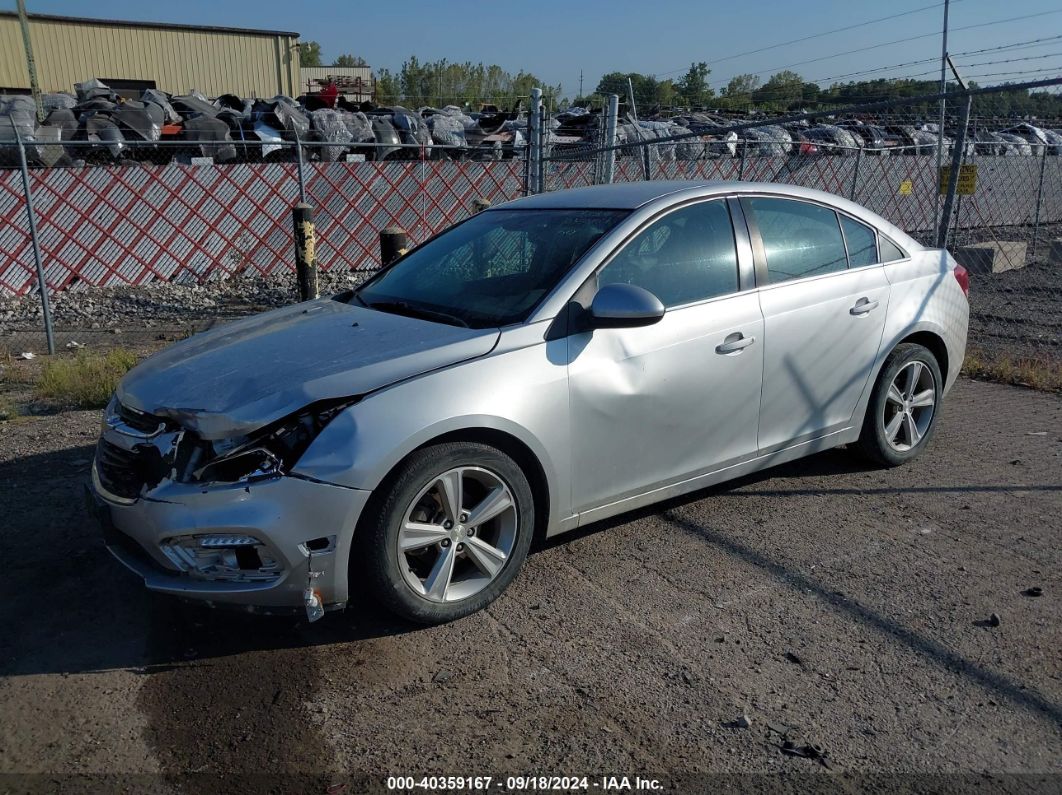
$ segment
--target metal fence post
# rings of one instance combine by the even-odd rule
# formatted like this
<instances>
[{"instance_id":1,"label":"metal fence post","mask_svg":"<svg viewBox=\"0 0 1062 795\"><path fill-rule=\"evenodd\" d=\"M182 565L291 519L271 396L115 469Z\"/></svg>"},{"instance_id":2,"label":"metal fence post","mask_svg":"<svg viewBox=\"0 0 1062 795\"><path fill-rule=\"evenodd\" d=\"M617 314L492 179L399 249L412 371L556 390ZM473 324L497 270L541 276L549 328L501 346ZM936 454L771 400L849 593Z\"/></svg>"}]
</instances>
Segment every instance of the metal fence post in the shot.
<instances>
[{"instance_id":1,"label":"metal fence post","mask_svg":"<svg viewBox=\"0 0 1062 795\"><path fill-rule=\"evenodd\" d=\"M740 163L739 161L738 181L743 180L746 166L747 150L747 139L742 139L741 142L742 145Z\"/></svg>"},{"instance_id":2,"label":"metal fence post","mask_svg":"<svg viewBox=\"0 0 1062 795\"><path fill-rule=\"evenodd\" d=\"M540 192L536 187L537 180L540 173L539 165L542 158L540 128L541 128L542 90L534 87L531 91L531 102L528 117L528 158L525 185L525 191L528 196Z\"/></svg>"},{"instance_id":3,"label":"metal fence post","mask_svg":"<svg viewBox=\"0 0 1062 795\"><path fill-rule=\"evenodd\" d=\"M641 155L643 175L643 179L647 181L652 180L651 157L652 153L648 141L643 139L641 151Z\"/></svg>"},{"instance_id":4,"label":"metal fence post","mask_svg":"<svg viewBox=\"0 0 1062 795\"><path fill-rule=\"evenodd\" d=\"M849 199L855 201L862 157L863 157L863 148L859 147L857 150L853 176L849 194Z\"/></svg>"},{"instance_id":5,"label":"metal fence post","mask_svg":"<svg viewBox=\"0 0 1062 795\"><path fill-rule=\"evenodd\" d=\"M1036 260L1036 249L1038 241L1038 235L1044 187L1047 158L1048 146L1044 145L1042 153L1035 210L1034 225L1030 249L1032 258L1035 263Z\"/></svg>"},{"instance_id":6,"label":"metal fence post","mask_svg":"<svg viewBox=\"0 0 1062 795\"><path fill-rule=\"evenodd\" d=\"M297 130L294 131L296 144L297 162L297 176L299 188L299 202L303 204L307 204L306 197L306 188L302 144Z\"/></svg>"},{"instance_id":7,"label":"metal fence post","mask_svg":"<svg viewBox=\"0 0 1062 795\"><path fill-rule=\"evenodd\" d=\"M611 184L614 180L615 174L616 152L614 148L617 142L619 97L615 93L608 96L605 144L607 149L604 155L603 184Z\"/></svg>"},{"instance_id":8,"label":"metal fence post","mask_svg":"<svg viewBox=\"0 0 1062 795\"><path fill-rule=\"evenodd\" d=\"M55 355L55 348L51 312L47 285L45 277L33 202L32 191L29 175L26 151L17 125L13 125L19 151L21 173L25 197L31 243L35 264L38 286L40 292L48 354Z\"/></svg>"},{"instance_id":9,"label":"metal fence post","mask_svg":"<svg viewBox=\"0 0 1062 795\"><path fill-rule=\"evenodd\" d=\"M546 159L550 152L547 141L548 137L548 128L546 123L547 115L547 110L544 104L540 106L539 135L539 156L537 164L537 171L536 184L537 192L541 193L545 191L545 177Z\"/></svg>"},{"instance_id":10,"label":"metal fence post","mask_svg":"<svg viewBox=\"0 0 1062 795\"><path fill-rule=\"evenodd\" d=\"M938 230L937 241L937 248L946 248L948 229L955 200L960 169L965 153L965 141L972 103L972 95L967 94L956 136L952 156L947 190Z\"/></svg>"}]
</instances>

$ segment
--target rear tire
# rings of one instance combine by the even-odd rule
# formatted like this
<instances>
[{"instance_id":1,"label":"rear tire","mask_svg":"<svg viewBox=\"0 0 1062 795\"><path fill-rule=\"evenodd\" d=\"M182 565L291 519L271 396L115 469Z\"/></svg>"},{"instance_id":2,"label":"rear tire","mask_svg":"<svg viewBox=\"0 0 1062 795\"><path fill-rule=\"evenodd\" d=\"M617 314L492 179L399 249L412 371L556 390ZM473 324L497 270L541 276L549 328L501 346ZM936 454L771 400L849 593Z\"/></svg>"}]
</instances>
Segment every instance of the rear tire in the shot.
<instances>
[{"instance_id":1,"label":"rear tire","mask_svg":"<svg viewBox=\"0 0 1062 795\"><path fill-rule=\"evenodd\" d=\"M929 350L919 344L905 343L896 347L887 357L877 380L868 405L860 437L856 446L863 456L876 463L889 467L902 465L921 454L935 432L942 394L943 381L937 360Z\"/></svg>"},{"instance_id":2,"label":"rear tire","mask_svg":"<svg viewBox=\"0 0 1062 795\"><path fill-rule=\"evenodd\" d=\"M530 484L520 467L503 451L477 442L443 443L417 451L380 487L359 523L351 556L351 571L361 571L372 595L392 612L418 623L435 624L452 621L480 610L496 599L511 583L527 555L535 525L534 503Z\"/></svg>"}]
</instances>

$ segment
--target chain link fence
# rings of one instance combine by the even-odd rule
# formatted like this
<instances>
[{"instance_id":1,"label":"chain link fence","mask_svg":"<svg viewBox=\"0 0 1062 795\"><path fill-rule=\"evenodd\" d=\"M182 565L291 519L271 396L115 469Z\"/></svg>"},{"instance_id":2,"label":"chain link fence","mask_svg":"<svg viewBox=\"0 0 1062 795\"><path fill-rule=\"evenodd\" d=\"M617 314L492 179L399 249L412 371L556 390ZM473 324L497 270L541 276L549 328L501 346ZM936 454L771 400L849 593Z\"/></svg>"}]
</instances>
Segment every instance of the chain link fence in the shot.
<instances>
[{"instance_id":1,"label":"chain link fence","mask_svg":"<svg viewBox=\"0 0 1062 795\"><path fill-rule=\"evenodd\" d=\"M318 141L124 142L120 152L107 142L0 143L0 343L10 352L44 350L45 333L37 254L51 304L57 348L72 343L105 345L135 330L151 338L175 336L236 316L296 300L291 206L302 199L314 208L322 289L341 289L379 266L379 230L399 225L416 243L473 213L484 201L494 204L531 193L614 182L645 180L745 180L799 185L829 191L867 206L929 246L942 241L971 272L971 351L982 356L1040 361L1062 369L1062 133L1046 135L1062 122L1010 120L993 106L995 88L947 95L949 115L943 132L910 110L940 98L923 97L746 121L734 119L693 131L694 117L681 118L686 133L667 135L676 125L619 118L616 100L580 141L564 137L534 98L524 145L516 147L366 146L359 149ZM939 164L960 174L949 201ZM1009 91L1062 85L1055 80L1006 87ZM26 187L33 200L34 225L29 222Z\"/></svg>"},{"instance_id":2,"label":"chain link fence","mask_svg":"<svg viewBox=\"0 0 1062 795\"><path fill-rule=\"evenodd\" d=\"M524 163L495 148L387 147L387 159L364 153L332 155L328 143L277 142L248 162L218 163L212 158L218 144L124 144L120 159L100 143L64 142L65 165L44 165L32 146L25 146L27 169L17 144L0 144L0 220L0 343L9 353L40 352L46 348L45 322L36 264L38 253L50 303L56 346L113 344L117 340L179 336L222 320L297 300L291 207L302 200L313 206L316 228L316 257L324 289L341 289L380 266L379 232L386 227L402 227L413 241L422 240L475 212L483 202L500 203L524 194ZM32 229L26 199L28 183L33 209Z\"/></svg>"},{"instance_id":3,"label":"chain link fence","mask_svg":"<svg viewBox=\"0 0 1062 795\"><path fill-rule=\"evenodd\" d=\"M600 145L550 145L548 133L541 134L541 162L530 168L532 192L638 180L741 180L798 185L827 191L865 205L930 247L946 246L971 273L969 352L980 362L1043 365L1054 374L1049 381L1062 384L1062 226L1062 121L1037 120L1037 125L996 114L993 89L947 94L949 117L942 137L931 124L904 113L905 105L939 100L939 96L742 122L694 133L662 134L660 123L607 117L598 125ZM959 178L949 199L950 172L957 166ZM890 132L903 129L908 138L890 142ZM538 139L531 130L532 160ZM1062 79L1036 83L1056 87ZM962 113L967 97L970 101L968 118Z\"/></svg>"}]
</instances>

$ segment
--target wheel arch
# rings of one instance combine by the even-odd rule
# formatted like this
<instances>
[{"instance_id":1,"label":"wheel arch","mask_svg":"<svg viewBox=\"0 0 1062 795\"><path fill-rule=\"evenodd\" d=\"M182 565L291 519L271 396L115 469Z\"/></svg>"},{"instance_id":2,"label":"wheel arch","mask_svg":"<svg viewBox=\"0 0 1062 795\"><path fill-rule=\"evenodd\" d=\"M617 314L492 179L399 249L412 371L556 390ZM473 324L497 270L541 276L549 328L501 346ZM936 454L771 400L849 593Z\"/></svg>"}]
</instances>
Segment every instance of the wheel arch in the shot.
<instances>
[{"instance_id":1,"label":"wheel arch","mask_svg":"<svg viewBox=\"0 0 1062 795\"><path fill-rule=\"evenodd\" d=\"M933 331L923 329L910 334L897 341L892 347L889 353L901 344L910 343L918 344L930 351L936 359L943 378L946 382L949 371L949 356L946 344L943 337ZM942 391L945 384L941 384Z\"/></svg>"},{"instance_id":2,"label":"wheel arch","mask_svg":"<svg viewBox=\"0 0 1062 795\"><path fill-rule=\"evenodd\" d=\"M501 429L481 426L472 426L451 430L435 435L419 444L404 455L389 469L374 491L378 491L392 481L412 455L423 449L442 443L462 442L481 443L495 448L512 457L528 479L534 501L535 517L534 540L539 541L545 538L549 524L552 501L550 482L543 464L530 446L513 434Z\"/></svg>"}]
</instances>

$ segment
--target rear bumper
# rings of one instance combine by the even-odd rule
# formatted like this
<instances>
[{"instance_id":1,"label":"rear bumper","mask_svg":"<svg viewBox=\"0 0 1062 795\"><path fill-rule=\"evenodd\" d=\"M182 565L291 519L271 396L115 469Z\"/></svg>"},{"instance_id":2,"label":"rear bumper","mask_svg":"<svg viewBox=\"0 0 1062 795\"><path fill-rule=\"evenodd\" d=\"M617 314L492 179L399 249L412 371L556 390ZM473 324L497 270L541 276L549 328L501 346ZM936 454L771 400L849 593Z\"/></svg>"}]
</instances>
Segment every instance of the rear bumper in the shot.
<instances>
[{"instance_id":1,"label":"rear bumper","mask_svg":"<svg viewBox=\"0 0 1062 795\"><path fill-rule=\"evenodd\" d=\"M105 543L116 559L142 579L148 589L190 599L282 612L303 606L303 591L309 586L319 591L325 605L336 608L348 600L348 562L354 528L371 492L291 477L281 477L263 482L195 488L167 482L135 501L117 500L100 487L93 464L93 484L87 488L87 503L102 527ZM263 554L276 563L275 573L262 579L219 576L184 565L165 551L179 538L193 545L192 539L205 536L240 536L254 538Z\"/></svg>"}]
</instances>

